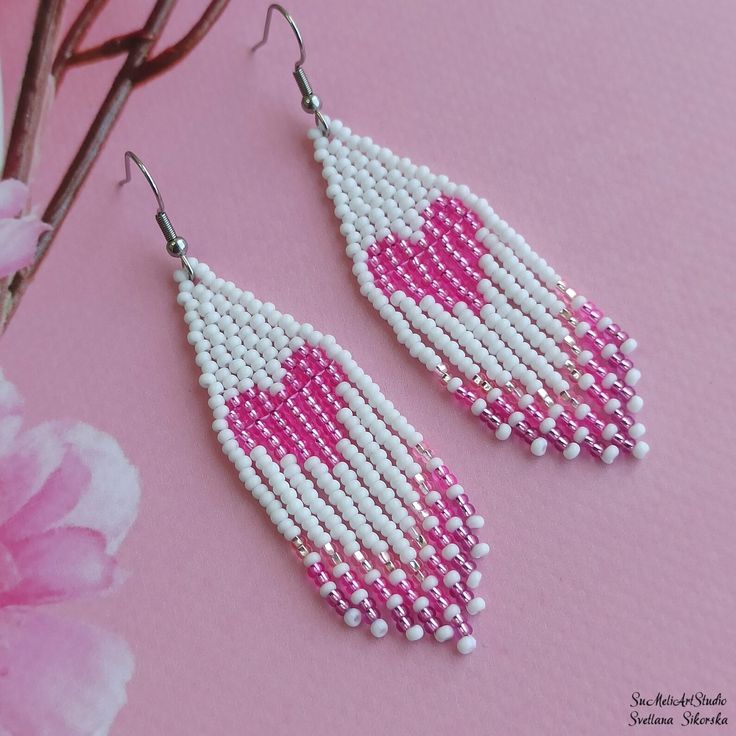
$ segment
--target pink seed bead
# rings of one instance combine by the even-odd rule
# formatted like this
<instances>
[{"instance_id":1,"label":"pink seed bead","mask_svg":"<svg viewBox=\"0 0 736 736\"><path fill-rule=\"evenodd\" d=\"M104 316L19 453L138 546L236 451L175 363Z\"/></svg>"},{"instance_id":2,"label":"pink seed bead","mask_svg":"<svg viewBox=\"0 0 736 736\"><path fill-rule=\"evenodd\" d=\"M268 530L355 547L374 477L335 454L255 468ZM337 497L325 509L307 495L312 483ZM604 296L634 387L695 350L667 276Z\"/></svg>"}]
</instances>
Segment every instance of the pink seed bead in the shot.
<instances>
[{"instance_id":1,"label":"pink seed bead","mask_svg":"<svg viewBox=\"0 0 736 736\"><path fill-rule=\"evenodd\" d=\"M358 590L360 586L354 575L352 571L348 571L339 579L341 587L345 590L350 594Z\"/></svg>"},{"instance_id":2,"label":"pink seed bead","mask_svg":"<svg viewBox=\"0 0 736 736\"><path fill-rule=\"evenodd\" d=\"M343 598L341 594L336 590L333 589L327 596L327 602L335 608Z\"/></svg>"},{"instance_id":3,"label":"pink seed bead","mask_svg":"<svg viewBox=\"0 0 736 736\"><path fill-rule=\"evenodd\" d=\"M461 403L469 407L479 397L472 392L467 389L463 386L460 386L455 393L455 395L460 402Z\"/></svg>"},{"instance_id":4,"label":"pink seed bead","mask_svg":"<svg viewBox=\"0 0 736 736\"><path fill-rule=\"evenodd\" d=\"M477 565L474 560L466 557L461 553L455 556L453 561L461 573L467 576L477 568Z\"/></svg>"},{"instance_id":5,"label":"pink seed bead","mask_svg":"<svg viewBox=\"0 0 736 736\"><path fill-rule=\"evenodd\" d=\"M605 333L615 341L619 346L624 340L628 338L628 335L624 332L621 329L617 324L611 322L604 330Z\"/></svg>"},{"instance_id":6,"label":"pink seed bead","mask_svg":"<svg viewBox=\"0 0 736 736\"><path fill-rule=\"evenodd\" d=\"M442 520L446 521L451 518L451 514L448 509L445 503L440 499L434 503L434 508Z\"/></svg>"},{"instance_id":7,"label":"pink seed bead","mask_svg":"<svg viewBox=\"0 0 736 736\"><path fill-rule=\"evenodd\" d=\"M440 608L443 610L449 605L449 603L439 588L435 586L429 591L431 596Z\"/></svg>"},{"instance_id":8,"label":"pink seed bead","mask_svg":"<svg viewBox=\"0 0 736 736\"><path fill-rule=\"evenodd\" d=\"M444 487L448 487L458 482L458 480L454 474L452 474L447 466L443 465L433 472L432 477L441 483Z\"/></svg>"},{"instance_id":9,"label":"pink seed bead","mask_svg":"<svg viewBox=\"0 0 736 736\"><path fill-rule=\"evenodd\" d=\"M441 624L437 618L433 616L427 620L424 624L424 628L428 633L433 634L439 629Z\"/></svg>"},{"instance_id":10,"label":"pink seed bead","mask_svg":"<svg viewBox=\"0 0 736 736\"><path fill-rule=\"evenodd\" d=\"M609 373L608 369L600 364L596 359L591 359L585 367L586 372L590 373L599 378L602 379Z\"/></svg>"},{"instance_id":11,"label":"pink seed bead","mask_svg":"<svg viewBox=\"0 0 736 736\"><path fill-rule=\"evenodd\" d=\"M417 593L407 579L404 579L399 582L397 587L403 592L411 604L419 597Z\"/></svg>"},{"instance_id":12,"label":"pink seed bead","mask_svg":"<svg viewBox=\"0 0 736 736\"><path fill-rule=\"evenodd\" d=\"M586 302L581 308L580 311L584 312L587 316L592 322L597 324L603 316L602 312L598 309L594 303L590 302Z\"/></svg>"},{"instance_id":13,"label":"pink seed bead","mask_svg":"<svg viewBox=\"0 0 736 736\"><path fill-rule=\"evenodd\" d=\"M418 612L418 617L421 622L425 623L434 616L431 607L427 606Z\"/></svg>"},{"instance_id":14,"label":"pink seed bead","mask_svg":"<svg viewBox=\"0 0 736 736\"><path fill-rule=\"evenodd\" d=\"M455 497L455 503L461 506L471 506L469 497L464 493L462 493Z\"/></svg>"},{"instance_id":15,"label":"pink seed bead","mask_svg":"<svg viewBox=\"0 0 736 736\"><path fill-rule=\"evenodd\" d=\"M493 405L500 413L504 418L508 418L513 411L512 407L506 399L506 398L502 396L495 401Z\"/></svg>"},{"instance_id":16,"label":"pink seed bead","mask_svg":"<svg viewBox=\"0 0 736 736\"><path fill-rule=\"evenodd\" d=\"M594 330L589 330L585 336L590 344L599 352L605 347L606 341L599 336Z\"/></svg>"},{"instance_id":17,"label":"pink seed bead","mask_svg":"<svg viewBox=\"0 0 736 736\"><path fill-rule=\"evenodd\" d=\"M553 445L557 449L562 451L569 445L569 441L564 437L561 434L556 428L551 428L547 434L547 438Z\"/></svg>"},{"instance_id":18,"label":"pink seed bead","mask_svg":"<svg viewBox=\"0 0 736 736\"><path fill-rule=\"evenodd\" d=\"M530 404L524 411L527 417L531 420L531 424L538 424L546 417L534 404Z\"/></svg>"},{"instance_id":19,"label":"pink seed bead","mask_svg":"<svg viewBox=\"0 0 736 736\"><path fill-rule=\"evenodd\" d=\"M457 531L457 536L462 546L467 550L471 550L479 541L477 537L471 533L464 527L460 527Z\"/></svg>"},{"instance_id":20,"label":"pink seed bead","mask_svg":"<svg viewBox=\"0 0 736 736\"><path fill-rule=\"evenodd\" d=\"M444 575L448 572L448 568L442 560L436 555L432 555L428 560L434 571L437 572L440 577L444 577Z\"/></svg>"},{"instance_id":21,"label":"pink seed bead","mask_svg":"<svg viewBox=\"0 0 736 736\"><path fill-rule=\"evenodd\" d=\"M601 456L604 450L603 446L600 443L596 442L592 435L589 435L584 438L583 442L590 452L599 458Z\"/></svg>"},{"instance_id":22,"label":"pink seed bead","mask_svg":"<svg viewBox=\"0 0 736 736\"><path fill-rule=\"evenodd\" d=\"M502 422L501 418L494 413L487 407L481 412L480 417L481 421L495 431L499 427Z\"/></svg>"},{"instance_id":23,"label":"pink seed bead","mask_svg":"<svg viewBox=\"0 0 736 736\"><path fill-rule=\"evenodd\" d=\"M635 422L634 418L630 415L625 414L623 410L619 408L613 412L613 415L617 421L624 429L628 430Z\"/></svg>"},{"instance_id":24,"label":"pink seed bead","mask_svg":"<svg viewBox=\"0 0 736 736\"><path fill-rule=\"evenodd\" d=\"M525 442L531 444L539 435L538 431L522 420L514 427L514 431L521 435Z\"/></svg>"},{"instance_id":25,"label":"pink seed bead","mask_svg":"<svg viewBox=\"0 0 736 736\"><path fill-rule=\"evenodd\" d=\"M324 571L323 571L314 578L316 584L320 586L324 584L329 581L329 575Z\"/></svg>"},{"instance_id":26,"label":"pink seed bead","mask_svg":"<svg viewBox=\"0 0 736 736\"><path fill-rule=\"evenodd\" d=\"M587 414L584 421L587 425L594 433L599 434L603 431L607 423L593 412L592 411Z\"/></svg>"},{"instance_id":27,"label":"pink seed bead","mask_svg":"<svg viewBox=\"0 0 736 736\"><path fill-rule=\"evenodd\" d=\"M307 570L307 573L310 578L315 579L322 573L324 572L324 568L320 561L309 566Z\"/></svg>"},{"instance_id":28,"label":"pink seed bead","mask_svg":"<svg viewBox=\"0 0 736 736\"><path fill-rule=\"evenodd\" d=\"M464 604L468 603L472 600L473 596L471 592L461 583L457 583L451 587L450 591L454 598L460 602Z\"/></svg>"},{"instance_id":29,"label":"pink seed bead","mask_svg":"<svg viewBox=\"0 0 736 736\"><path fill-rule=\"evenodd\" d=\"M383 579L379 577L374 582L372 585L377 594L379 598L385 602L391 596L391 592Z\"/></svg>"},{"instance_id":30,"label":"pink seed bead","mask_svg":"<svg viewBox=\"0 0 736 736\"><path fill-rule=\"evenodd\" d=\"M373 598L367 597L360 602L359 606L363 612L368 621L372 622L376 620L379 616L378 612L376 608Z\"/></svg>"},{"instance_id":31,"label":"pink seed bead","mask_svg":"<svg viewBox=\"0 0 736 736\"><path fill-rule=\"evenodd\" d=\"M430 530L428 534L433 540L437 542L439 546L443 548L449 544L450 540L445 533L441 530L439 526L436 526Z\"/></svg>"},{"instance_id":32,"label":"pink seed bead","mask_svg":"<svg viewBox=\"0 0 736 736\"><path fill-rule=\"evenodd\" d=\"M557 421L565 427L565 428L571 432L575 432L578 427L578 423L567 411L563 411L557 418Z\"/></svg>"},{"instance_id":33,"label":"pink seed bead","mask_svg":"<svg viewBox=\"0 0 736 736\"><path fill-rule=\"evenodd\" d=\"M404 633L411 627L412 623L408 617L404 616L395 617L397 626L400 631Z\"/></svg>"},{"instance_id":34,"label":"pink seed bead","mask_svg":"<svg viewBox=\"0 0 736 736\"><path fill-rule=\"evenodd\" d=\"M613 438L613 442L618 446L625 452L629 453L633 451L635 445L635 441L629 437L624 437L621 433L617 433Z\"/></svg>"},{"instance_id":35,"label":"pink seed bead","mask_svg":"<svg viewBox=\"0 0 736 736\"><path fill-rule=\"evenodd\" d=\"M473 631L472 625L466 621L461 621L463 622L457 625L457 631L461 636L465 636L472 635Z\"/></svg>"},{"instance_id":36,"label":"pink seed bead","mask_svg":"<svg viewBox=\"0 0 736 736\"><path fill-rule=\"evenodd\" d=\"M588 390L588 393L592 395L599 403L604 404L611 398L597 383L593 383Z\"/></svg>"}]
</instances>

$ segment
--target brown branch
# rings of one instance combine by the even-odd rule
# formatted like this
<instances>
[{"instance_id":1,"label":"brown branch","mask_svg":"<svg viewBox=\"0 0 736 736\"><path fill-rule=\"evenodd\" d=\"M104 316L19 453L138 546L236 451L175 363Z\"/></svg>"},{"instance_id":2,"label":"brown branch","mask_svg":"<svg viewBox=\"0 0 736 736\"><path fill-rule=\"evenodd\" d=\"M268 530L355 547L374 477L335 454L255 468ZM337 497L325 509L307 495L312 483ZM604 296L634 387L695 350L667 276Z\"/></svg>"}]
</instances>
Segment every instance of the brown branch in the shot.
<instances>
[{"instance_id":1,"label":"brown branch","mask_svg":"<svg viewBox=\"0 0 736 736\"><path fill-rule=\"evenodd\" d=\"M109 0L88 0L70 27L61 44L55 58L52 71L57 87L60 83L67 69L69 60L76 52L79 46L85 37L89 29Z\"/></svg>"},{"instance_id":2,"label":"brown branch","mask_svg":"<svg viewBox=\"0 0 736 736\"><path fill-rule=\"evenodd\" d=\"M8 147L2 178L16 178L26 182L30 173L35 141L38 133L43 107L43 101L46 94L53 61L53 51L64 6L64 0L40 0L36 16L32 38Z\"/></svg>"},{"instance_id":3,"label":"brown branch","mask_svg":"<svg viewBox=\"0 0 736 736\"><path fill-rule=\"evenodd\" d=\"M82 51L78 51L67 57L65 68L77 65L93 62L102 59L118 55L125 52L129 52L139 40L156 40L145 36L142 31L135 31L130 33L113 38L97 46Z\"/></svg>"},{"instance_id":4,"label":"brown branch","mask_svg":"<svg viewBox=\"0 0 736 736\"><path fill-rule=\"evenodd\" d=\"M138 69L132 80L136 86L160 74L175 64L190 52L200 42L220 16L229 0L212 0L203 14L186 35L177 42L143 64Z\"/></svg>"},{"instance_id":5,"label":"brown branch","mask_svg":"<svg viewBox=\"0 0 736 736\"><path fill-rule=\"evenodd\" d=\"M199 42L222 12L228 0L212 0L206 11L188 33L177 43L148 62L148 56L163 30L177 0L157 0L143 28L137 33L126 58L73 160L44 212L43 220L53 227L39 239L36 257L31 265L12 276L6 290L0 282L0 332L7 325L29 283L49 249L60 227L133 88L165 70L189 53ZM68 55L64 64L70 60Z\"/></svg>"},{"instance_id":6,"label":"brown branch","mask_svg":"<svg viewBox=\"0 0 736 736\"><path fill-rule=\"evenodd\" d=\"M138 40L130 50L124 64L116 76L108 93L86 134L70 166L44 212L43 220L56 229L65 216L71 203L80 188L131 91L133 84L131 80L136 70L143 62L163 30L177 0L158 0L142 29ZM37 261L30 267L34 272L45 253L51 240L53 230L40 238Z\"/></svg>"}]
</instances>

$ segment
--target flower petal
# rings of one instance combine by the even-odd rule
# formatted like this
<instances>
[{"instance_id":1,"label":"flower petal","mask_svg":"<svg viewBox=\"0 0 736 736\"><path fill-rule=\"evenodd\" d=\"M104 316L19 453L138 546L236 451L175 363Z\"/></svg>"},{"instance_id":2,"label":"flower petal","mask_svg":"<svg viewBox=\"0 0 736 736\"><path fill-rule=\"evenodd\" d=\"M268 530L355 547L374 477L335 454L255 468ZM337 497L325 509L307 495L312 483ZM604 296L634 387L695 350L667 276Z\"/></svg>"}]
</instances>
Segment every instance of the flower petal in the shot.
<instances>
[{"instance_id":1,"label":"flower petal","mask_svg":"<svg viewBox=\"0 0 736 736\"><path fill-rule=\"evenodd\" d=\"M126 685L133 673L133 657L127 644L118 636L92 626L29 610L0 609L0 734L52 734L59 736L105 736L119 711L126 701Z\"/></svg>"},{"instance_id":2,"label":"flower petal","mask_svg":"<svg viewBox=\"0 0 736 736\"><path fill-rule=\"evenodd\" d=\"M41 488L48 477L60 464L64 454L64 447L60 439L58 427L51 423L45 423L19 435L8 451L0 456L0 525L19 511L26 502Z\"/></svg>"},{"instance_id":3,"label":"flower petal","mask_svg":"<svg viewBox=\"0 0 736 736\"><path fill-rule=\"evenodd\" d=\"M25 208L28 201L29 194L29 190L27 185L19 180L15 179L0 180L0 218L14 218L21 214Z\"/></svg>"},{"instance_id":4,"label":"flower petal","mask_svg":"<svg viewBox=\"0 0 736 736\"><path fill-rule=\"evenodd\" d=\"M36 605L59 601L108 590L115 583L116 561L105 551L105 539L102 534L93 530L76 527L60 527L36 536L4 544L12 556L20 578L18 584L0 594L0 608L17 605Z\"/></svg>"},{"instance_id":5,"label":"flower petal","mask_svg":"<svg viewBox=\"0 0 736 736\"><path fill-rule=\"evenodd\" d=\"M15 587L21 580L20 574L10 551L0 542L0 594Z\"/></svg>"},{"instance_id":6,"label":"flower petal","mask_svg":"<svg viewBox=\"0 0 736 736\"><path fill-rule=\"evenodd\" d=\"M17 513L0 526L0 539L8 542L39 534L54 526L65 516L71 512L89 485L90 471L73 450L67 449L59 465L48 477L42 486Z\"/></svg>"},{"instance_id":7,"label":"flower petal","mask_svg":"<svg viewBox=\"0 0 736 736\"><path fill-rule=\"evenodd\" d=\"M116 551L136 517L140 492L137 471L126 458L117 442L108 435L82 423L48 422L20 435L6 455L0 457L0 541L6 542L43 531L54 526L77 526L99 531L106 540L108 553Z\"/></svg>"},{"instance_id":8,"label":"flower petal","mask_svg":"<svg viewBox=\"0 0 736 736\"><path fill-rule=\"evenodd\" d=\"M35 254L39 235L51 229L47 224L42 222L34 215L27 215L21 218L0 219L0 278L16 272L31 263Z\"/></svg>"},{"instance_id":9,"label":"flower petal","mask_svg":"<svg viewBox=\"0 0 736 736\"><path fill-rule=\"evenodd\" d=\"M4 454L19 430L22 420L21 414L22 402L20 395L13 384L6 380L0 368L0 457Z\"/></svg>"},{"instance_id":10,"label":"flower petal","mask_svg":"<svg viewBox=\"0 0 736 736\"><path fill-rule=\"evenodd\" d=\"M74 508L60 523L91 528L101 532L107 540L107 552L115 553L137 516L140 491L137 469L127 460L116 439L86 424L79 423L69 427L63 434L64 441L71 447L88 468L91 476L88 488Z\"/></svg>"}]
</instances>

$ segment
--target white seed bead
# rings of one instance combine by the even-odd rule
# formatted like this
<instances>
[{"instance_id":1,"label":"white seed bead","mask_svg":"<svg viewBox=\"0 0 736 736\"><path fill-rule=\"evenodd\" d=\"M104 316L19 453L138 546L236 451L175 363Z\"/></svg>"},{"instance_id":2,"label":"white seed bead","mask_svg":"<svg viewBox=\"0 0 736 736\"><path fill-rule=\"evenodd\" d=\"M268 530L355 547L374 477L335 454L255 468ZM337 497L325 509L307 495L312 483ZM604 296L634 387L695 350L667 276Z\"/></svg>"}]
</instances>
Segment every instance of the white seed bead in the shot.
<instances>
[{"instance_id":1,"label":"white seed bead","mask_svg":"<svg viewBox=\"0 0 736 736\"><path fill-rule=\"evenodd\" d=\"M361 612L357 609L353 608L349 608L344 615L344 620L346 624L350 627L357 627L361 622L362 616Z\"/></svg>"},{"instance_id":2,"label":"white seed bead","mask_svg":"<svg viewBox=\"0 0 736 736\"><path fill-rule=\"evenodd\" d=\"M481 597L477 597L472 599L467 603L466 609L470 615L475 615L480 612L484 610L486 606L485 600Z\"/></svg>"},{"instance_id":3,"label":"white seed bead","mask_svg":"<svg viewBox=\"0 0 736 736\"><path fill-rule=\"evenodd\" d=\"M437 629L434 634L435 639L439 642L444 642L452 639L454 635L454 631L452 627L448 624L444 624Z\"/></svg>"},{"instance_id":4,"label":"white seed bead","mask_svg":"<svg viewBox=\"0 0 736 736\"><path fill-rule=\"evenodd\" d=\"M476 646L476 641L474 637L470 635L468 635L459 639L457 643L457 649L459 653L464 655L470 653L475 650Z\"/></svg>"},{"instance_id":5,"label":"white seed bead","mask_svg":"<svg viewBox=\"0 0 736 736\"><path fill-rule=\"evenodd\" d=\"M376 638L381 638L387 634L388 630L388 625L386 621L382 618L378 618L371 623L370 630L372 635Z\"/></svg>"},{"instance_id":6,"label":"white seed bead","mask_svg":"<svg viewBox=\"0 0 736 736\"><path fill-rule=\"evenodd\" d=\"M468 576L466 583L469 589L473 589L477 588L481 582L482 574L479 570L473 570Z\"/></svg>"},{"instance_id":7,"label":"white seed bead","mask_svg":"<svg viewBox=\"0 0 736 736\"><path fill-rule=\"evenodd\" d=\"M532 454L539 457L545 454L548 446L547 440L541 437L537 437L536 439L531 442L530 449Z\"/></svg>"},{"instance_id":8,"label":"white seed bead","mask_svg":"<svg viewBox=\"0 0 736 736\"><path fill-rule=\"evenodd\" d=\"M635 458L639 459L643 459L648 453L650 449L649 445L645 442L640 440L635 445L632 452Z\"/></svg>"},{"instance_id":9,"label":"white seed bead","mask_svg":"<svg viewBox=\"0 0 736 736\"><path fill-rule=\"evenodd\" d=\"M611 464L617 458L619 454L619 448L614 445L608 445L604 450L601 456L602 461L607 464Z\"/></svg>"}]
</instances>

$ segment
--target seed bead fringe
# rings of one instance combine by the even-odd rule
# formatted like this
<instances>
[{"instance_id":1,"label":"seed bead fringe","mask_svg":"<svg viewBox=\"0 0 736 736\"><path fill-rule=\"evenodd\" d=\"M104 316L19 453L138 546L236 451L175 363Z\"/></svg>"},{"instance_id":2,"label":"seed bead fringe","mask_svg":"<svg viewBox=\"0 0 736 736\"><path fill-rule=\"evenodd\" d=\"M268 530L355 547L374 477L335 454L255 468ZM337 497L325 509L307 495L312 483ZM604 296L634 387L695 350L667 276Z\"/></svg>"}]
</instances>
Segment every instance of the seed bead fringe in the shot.
<instances>
[{"instance_id":1,"label":"seed bead fringe","mask_svg":"<svg viewBox=\"0 0 736 736\"><path fill-rule=\"evenodd\" d=\"M485 601L474 593L482 578L476 563L490 551L476 536L484 523L454 475L347 352L333 339L218 277L206 265L191 258L194 279L181 270L175 274L184 315L213 416L212 428L243 482L279 531L292 545L320 595L349 627L367 627L374 637L382 638L391 624L411 642L430 634L439 642L454 641L459 652L468 654L477 646L469 618L485 609Z\"/></svg>"},{"instance_id":2,"label":"seed bead fringe","mask_svg":"<svg viewBox=\"0 0 736 736\"><path fill-rule=\"evenodd\" d=\"M339 121L331 121L329 138L311 130L316 160L322 164L327 196L333 201L360 289L393 330L398 340L502 441L515 434L528 444L533 455L543 455L550 445L572 460L583 450L609 464L622 452L641 459L648 453L644 425L633 419L644 403L634 388L641 375L628 357L638 344L585 297L579 295L482 199L447 178L356 135Z\"/></svg>"}]
</instances>

